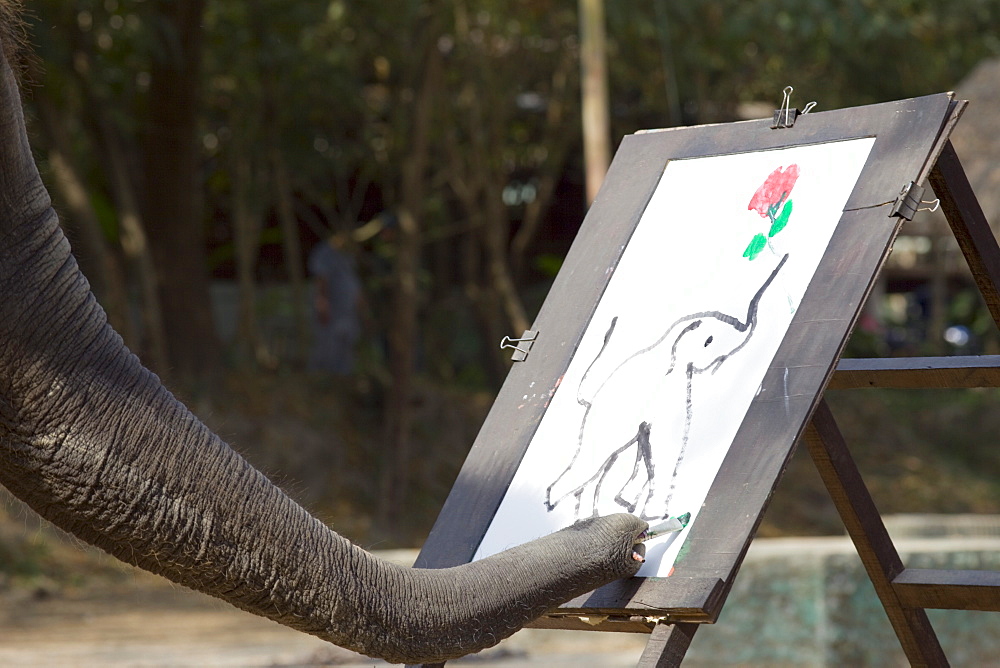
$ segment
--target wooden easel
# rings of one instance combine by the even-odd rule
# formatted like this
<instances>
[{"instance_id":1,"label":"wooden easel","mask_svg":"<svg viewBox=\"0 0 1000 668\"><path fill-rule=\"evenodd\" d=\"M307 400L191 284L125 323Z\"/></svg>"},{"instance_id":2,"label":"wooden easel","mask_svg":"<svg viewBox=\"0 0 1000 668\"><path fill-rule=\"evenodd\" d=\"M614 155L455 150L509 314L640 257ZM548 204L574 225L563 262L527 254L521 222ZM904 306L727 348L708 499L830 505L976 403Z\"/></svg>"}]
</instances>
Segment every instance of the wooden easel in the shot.
<instances>
[{"instance_id":1,"label":"wooden easel","mask_svg":"<svg viewBox=\"0 0 1000 668\"><path fill-rule=\"evenodd\" d=\"M712 489L720 508L739 507L759 512L714 512L687 540L703 558L669 578L641 578L615 583L558 608L531 625L538 628L575 629L650 633L650 638L638 663L639 668L679 666L699 625L715 622L774 488L785 469L796 441L803 438L865 567L911 665L949 665L924 610L930 608L1000 611L1000 572L905 569L823 396L826 389L1000 387L1000 356L858 360L839 360L844 344L880 270L899 227L920 208L920 185L930 181L995 321L1000 327L1000 250L948 137L967 104L947 96L932 96L843 115L828 111L830 128L811 126L802 142L829 141L866 132L868 118L884 124L885 148L877 147L840 221L844 231L830 245L842 261L821 267L824 277L803 305L772 365L786 369L808 349L832 363L806 366L792 408L805 418L797 427L775 427L766 419L774 408L756 400ZM514 368L489 417L418 560L420 567L444 567L470 560L524 452L540 413L528 416L511 408L504 395L520 395L524 380L559 376L563 368L543 354L529 374ZM613 206L650 190L643 171L635 168L650 160L642 147L608 172L612 187L625 195L589 213L602 222L605 247L614 247L637 215ZM703 128L693 141L664 137L650 139L677 155L741 146L735 138L747 128ZM556 281L554 307L541 312L534 328L544 335L572 318L572 309L562 307L570 289ZM889 202L878 199L904 175L913 182L905 188L887 216ZM588 250L577 252L582 266L614 266L614 259ZM573 294L600 295L601 282L582 284L576 275ZM886 241L885 247L853 246L873 226L872 238ZM850 275L850 289L837 291L823 284ZM497 443L512 443L510 457L497 463ZM758 135L755 146L781 146L781 140ZM819 323L829 310L838 314L827 326ZM904 113L923 120L898 124Z\"/></svg>"},{"instance_id":2,"label":"wooden easel","mask_svg":"<svg viewBox=\"0 0 1000 668\"><path fill-rule=\"evenodd\" d=\"M924 610L930 608L989 611L1000 611L1000 572L989 571L906 569L886 530L830 410L824 400L813 415L805 440L811 455L853 541L909 662L916 666L942 666L949 665ZM928 175L931 184L995 322L1000 326L1000 249L950 141L945 141ZM1000 387L1000 356L938 358L854 359L840 361L829 388L953 388ZM674 665L666 662L639 665Z\"/></svg>"},{"instance_id":3,"label":"wooden easel","mask_svg":"<svg viewBox=\"0 0 1000 668\"><path fill-rule=\"evenodd\" d=\"M814 412L805 436L807 448L857 550L909 663L914 666L945 666L949 664L925 612L926 608L1000 612L1000 571L909 569L904 566L825 399ZM1000 328L1000 247L978 202L950 140L945 139L927 176L995 322ZM1000 356L963 356L934 358L845 359L840 361L827 389L950 389L1000 387ZM681 623L654 627L637 668L661 668L680 665L699 624ZM953 115L956 121L965 104L960 102Z\"/></svg>"}]
</instances>

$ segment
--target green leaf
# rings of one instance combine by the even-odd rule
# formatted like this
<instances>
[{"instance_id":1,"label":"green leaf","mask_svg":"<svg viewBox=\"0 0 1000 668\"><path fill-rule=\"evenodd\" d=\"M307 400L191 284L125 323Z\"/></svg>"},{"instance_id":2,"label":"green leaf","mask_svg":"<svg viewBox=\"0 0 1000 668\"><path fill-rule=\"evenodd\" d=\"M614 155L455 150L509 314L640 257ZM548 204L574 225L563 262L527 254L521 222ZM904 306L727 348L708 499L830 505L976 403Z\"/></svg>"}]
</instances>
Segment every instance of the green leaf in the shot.
<instances>
[{"instance_id":1,"label":"green leaf","mask_svg":"<svg viewBox=\"0 0 1000 668\"><path fill-rule=\"evenodd\" d=\"M773 222L768 234L768 237L773 237L784 228L787 224L793 209L793 204L791 200L787 201L780 214Z\"/></svg>"},{"instance_id":2,"label":"green leaf","mask_svg":"<svg viewBox=\"0 0 1000 668\"><path fill-rule=\"evenodd\" d=\"M755 259L760 252L765 248L767 241L766 237L762 234L758 232L753 238L743 253L743 257L746 257L750 260Z\"/></svg>"}]
</instances>

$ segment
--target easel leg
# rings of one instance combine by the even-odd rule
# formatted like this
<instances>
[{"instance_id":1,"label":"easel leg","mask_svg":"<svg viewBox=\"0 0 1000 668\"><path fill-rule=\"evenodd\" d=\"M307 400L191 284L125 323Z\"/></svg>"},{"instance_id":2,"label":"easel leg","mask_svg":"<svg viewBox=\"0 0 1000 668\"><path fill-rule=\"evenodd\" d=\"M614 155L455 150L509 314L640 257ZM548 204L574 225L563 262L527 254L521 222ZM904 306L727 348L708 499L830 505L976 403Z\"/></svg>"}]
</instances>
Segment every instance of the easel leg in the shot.
<instances>
[{"instance_id":1,"label":"easel leg","mask_svg":"<svg viewBox=\"0 0 1000 668\"><path fill-rule=\"evenodd\" d=\"M1000 327L1000 247L974 193L955 150L950 141L945 146L930 174L929 179L957 241L968 262L974 278L995 321Z\"/></svg>"},{"instance_id":2,"label":"easel leg","mask_svg":"<svg viewBox=\"0 0 1000 668\"><path fill-rule=\"evenodd\" d=\"M809 451L853 541L911 666L947 666L948 662L924 610L919 608L904 607L893 589L892 580L903 571L904 567L826 402L822 400L807 430L806 441Z\"/></svg>"},{"instance_id":3,"label":"easel leg","mask_svg":"<svg viewBox=\"0 0 1000 668\"><path fill-rule=\"evenodd\" d=\"M671 625L661 623L655 626L637 665L637 668L672 668L680 665L688 649L694 634L699 625L691 623L679 623Z\"/></svg>"}]
</instances>

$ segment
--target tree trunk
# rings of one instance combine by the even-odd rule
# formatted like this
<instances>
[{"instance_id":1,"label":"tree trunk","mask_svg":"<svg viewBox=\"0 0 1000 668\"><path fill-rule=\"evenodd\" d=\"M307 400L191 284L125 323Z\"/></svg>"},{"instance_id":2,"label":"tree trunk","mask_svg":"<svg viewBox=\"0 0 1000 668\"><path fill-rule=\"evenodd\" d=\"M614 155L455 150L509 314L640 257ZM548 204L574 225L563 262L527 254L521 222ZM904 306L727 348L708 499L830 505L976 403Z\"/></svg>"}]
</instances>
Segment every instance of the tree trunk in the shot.
<instances>
[{"instance_id":1,"label":"tree trunk","mask_svg":"<svg viewBox=\"0 0 1000 668\"><path fill-rule=\"evenodd\" d=\"M278 217L281 228L284 259L291 294L292 308L296 337L292 356L295 364L304 364L307 357L310 338L309 316L306 306L306 281L303 255L294 208L294 200L291 180L281 144L282 110L277 83L277 75L269 61L258 61L260 70L262 117L264 121L264 131L268 148L268 159L272 176L272 191L275 198ZM263 24L264 13L259 10L258 2L254 2L253 7L258 14L254 25L259 43L265 43L267 26Z\"/></svg>"},{"instance_id":2,"label":"tree trunk","mask_svg":"<svg viewBox=\"0 0 1000 668\"><path fill-rule=\"evenodd\" d=\"M238 329L236 347L240 363L245 365L259 362L263 352L257 318L256 267L260 248L261 216L254 195L254 171L250 154L242 149L239 139L233 146L233 161L231 166L232 192L231 204L238 285Z\"/></svg>"},{"instance_id":3,"label":"tree trunk","mask_svg":"<svg viewBox=\"0 0 1000 668\"><path fill-rule=\"evenodd\" d=\"M277 204L278 215L281 227L285 266L291 291L292 307L296 336L294 358L296 363L305 363L310 339L309 321L306 306L306 283L302 250L294 208L292 187L285 161L278 146L272 146L271 162L273 173L273 181Z\"/></svg>"},{"instance_id":4,"label":"tree trunk","mask_svg":"<svg viewBox=\"0 0 1000 668\"><path fill-rule=\"evenodd\" d=\"M149 116L144 149L144 217L160 280L160 291L169 355L173 366L183 373L196 373L215 368L219 363L219 348L211 313L199 180L199 152L196 138L200 88L202 37L201 23L205 0L158 0L157 8L168 28L162 45L167 55L153 63L150 74Z\"/></svg>"},{"instance_id":5,"label":"tree trunk","mask_svg":"<svg viewBox=\"0 0 1000 668\"><path fill-rule=\"evenodd\" d=\"M139 279L144 339L144 349L151 367L162 376L168 375L171 370L168 355L167 341L158 281L158 274L129 173L128 163L117 132L105 121L100 121L112 184L118 210L122 248L130 265Z\"/></svg>"},{"instance_id":6,"label":"tree trunk","mask_svg":"<svg viewBox=\"0 0 1000 668\"><path fill-rule=\"evenodd\" d=\"M610 122L604 9L604 0L579 0L579 13L581 40L581 74L584 150L586 181L586 200L588 204L592 203L598 192L610 163Z\"/></svg>"},{"instance_id":7,"label":"tree trunk","mask_svg":"<svg viewBox=\"0 0 1000 668\"><path fill-rule=\"evenodd\" d=\"M546 131L548 156L537 172L537 193L535 199L526 205L523 219L510 244L510 261L512 278L519 286L524 279L528 249L534 240L540 225L552 201L568 155L579 135L572 128L576 121L576 106L568 101L570 70L576 60L566 56L553 73L550 99L546 113Z\"/></svg>"},{"instance_id":8,"label":"tree trunk","mask_svg":"<svg viewBox=\"0 0 1000 668\"><path fill-rule=\"evenodd\" d=\"M422 236L420 220L423 213L433 105L443 83L441 56L437 46L436 18L425 18L424 33L420 35L424 45L420 83L414 105L410 147L402 168L399 211L399 233L396 252L392 325L389 335L389 364L393 380L387 402L387 440L390 457L386 462L382 479L381 507L379 514L391 527L408 491L410 473L413 379L416 356L418 303L419 299L418 282Z\"/></svg>"},{"instance_id":9,"label":"tree trunk","mask_svg":"<svg viewBox=\"0 0 1000 668\"><path fill-rule=\"evenodd\" d=\"M947 268L948 256L945 249L948 238L943 236L933 236L930 257L930 272L928 284L928 312L925 324L925 346L932 355L944 355L948 353L948 345L944 337L945 330L948 324L948 291Z\"/></svg>"},{"instance_id":10,"label":"tree trunk","mask_svg":"<svg viewBox=\"0 0 1000 668\"><path fill-rule=\"evenodd\" d=\"M509 220L499 192L493 192L494 188L486 186L486 220L485 241L488 269L487 279L493 289L497 291L501 307L509 324L511 336L517 337L529 327L529 321L522 301L512 278L509 265L507 241L509 236Z\"/></svg>"}]
</instances>

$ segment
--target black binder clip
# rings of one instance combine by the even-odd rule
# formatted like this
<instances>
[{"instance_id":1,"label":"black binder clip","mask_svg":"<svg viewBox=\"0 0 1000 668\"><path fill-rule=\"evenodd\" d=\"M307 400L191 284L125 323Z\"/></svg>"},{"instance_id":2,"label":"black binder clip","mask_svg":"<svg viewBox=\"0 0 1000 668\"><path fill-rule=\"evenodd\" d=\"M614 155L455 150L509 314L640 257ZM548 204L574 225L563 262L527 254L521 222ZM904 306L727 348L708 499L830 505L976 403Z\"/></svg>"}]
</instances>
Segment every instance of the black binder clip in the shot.
<instances>
[{"instance_id":1,"label":"black binder clip","mask_svg":"<svg viewBox=\"0 0 1000 668\"><path fill-rule=\"evenodd\" d=\"M520 338L512 338L508 336L504 336L500 343L500 349L514 349L511 359L515 362L519 362L525 360L537 336L537 331L529 330L525 330Z\"/></svg>"},{"instance_id":2,"label":"black binder clip","mask_svg":"<svg viewBox=\"0 0 1000 668\"><path fill-rule=\"evenodd\" d=\"M791 128L799 116L808 114L817 104L815 101L808 103L804 110L800 111L796 108L790 107L790 98L794 88L790 85L783 88L783 98L781 107L775 110L773 116L772 129Z\"/></svg>"},{"instance_id":3,"label":"black binder clip","mask_svg":"<svg viewBox=\"0 0 1000 668\"><path fill-rule=\"evenodd\" d=\"M940 199L930 200L923 200L922 198L926 188L911 181L902 188L888 216L898 216L908 221L912 220L915 214L920 211L927 211L932 212L938 210L940 203ZM923 203L932 206L921 206Z\"/></svg>"}]
</instances>

